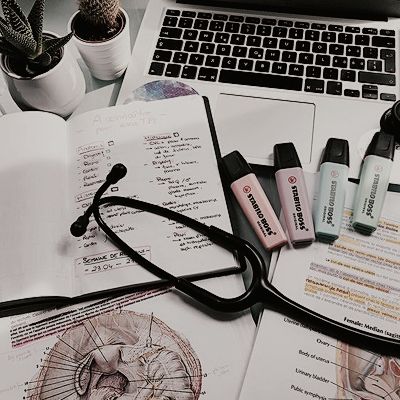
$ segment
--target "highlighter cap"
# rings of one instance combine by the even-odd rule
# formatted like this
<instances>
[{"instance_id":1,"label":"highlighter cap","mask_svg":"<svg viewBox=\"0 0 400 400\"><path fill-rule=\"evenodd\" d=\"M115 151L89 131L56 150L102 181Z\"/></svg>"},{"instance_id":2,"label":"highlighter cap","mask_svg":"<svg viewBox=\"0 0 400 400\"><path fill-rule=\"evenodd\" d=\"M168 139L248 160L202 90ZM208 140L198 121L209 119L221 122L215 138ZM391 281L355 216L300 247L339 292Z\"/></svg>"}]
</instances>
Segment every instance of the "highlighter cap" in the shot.
<instances>
[{"instance_id":1,"label":"highlighter cap","mask_svg":"<svg viewBox=\"0 0 400 400\"><path fill-rule=\"evenodd\" d=\"M395 138L392 134L388 134L383 132L376 132L373 137L367 149L364 158L370 155L374 155L393 160L395 151Z\"/></svg>"},{"instance_id":2,"label":"highlighter cap","mask_svg":"<svg viewBox=\"0 0 400 400\"><path fill-rule=\"evenodd\" d=\"M237 180L253 172L251 168L239 151L234 151L222 157L222 163L226 178L228 179L229 184L231 184Z\"/></svg>"},{"instance_id":3,"label":"highlighter cap","mask_svg":"<svg viewBox=\"0 0 400 400\"><path fill-rule=\"evenodd\" d=\"M273 148L274 156L274 165L278 170L281 169L291 168L302 167L301 163L294 145L291 141L287 143L282 143L274 145L274 150Z\"/></svg>"},{"instance_id":4,"label":"highlighter cap","mask_svg":"<svg viewBox=\"0 0 400 400\"><path fill-rule=\"evenodd\" d=\"M328 162L346 165L349 166L349 145L347 140L335 138L329 138L326 145L322 159L321 163Z\"/></svg>"}]
</instances>

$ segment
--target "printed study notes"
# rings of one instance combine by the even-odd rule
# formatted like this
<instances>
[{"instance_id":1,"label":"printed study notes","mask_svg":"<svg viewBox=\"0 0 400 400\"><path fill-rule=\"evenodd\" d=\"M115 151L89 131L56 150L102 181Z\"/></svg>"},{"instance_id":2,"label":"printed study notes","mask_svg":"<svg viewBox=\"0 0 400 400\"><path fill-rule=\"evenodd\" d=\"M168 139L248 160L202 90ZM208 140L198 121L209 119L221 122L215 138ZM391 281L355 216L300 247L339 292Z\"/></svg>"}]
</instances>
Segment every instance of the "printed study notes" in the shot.
<instances>
[{"instance_id":1,"label":"printed study notes","mask_svg":"<svg viewBox=\"0 0 400 400\"><path fill-rule=\"evenodd\" d=\"M207 224L230 230L230 222L218 169L212 128L203 99L199 95L153 102L139 102L90 112L74 117L67 121L48 113L30 112L6 115L0 119L1 140L0 153L0 182L3 192L1 207L0 253L2 257L0 269L0 302L42 296L61 296L72 297L123 286L156 281L155 277L139 266L135 265L108 240L92 220L84 237L74 239L69 232L70 225L91 203L94 194L114 164L123 163L128 168L127 176L111 188L107 195L127 196L158 204L187 215ZM119 207L106 207L101 213L116 233L142 255L175 275L207 274L237 267L233 256L198 233L166 219L136 210Z\"/></svg>"}]
</instances>

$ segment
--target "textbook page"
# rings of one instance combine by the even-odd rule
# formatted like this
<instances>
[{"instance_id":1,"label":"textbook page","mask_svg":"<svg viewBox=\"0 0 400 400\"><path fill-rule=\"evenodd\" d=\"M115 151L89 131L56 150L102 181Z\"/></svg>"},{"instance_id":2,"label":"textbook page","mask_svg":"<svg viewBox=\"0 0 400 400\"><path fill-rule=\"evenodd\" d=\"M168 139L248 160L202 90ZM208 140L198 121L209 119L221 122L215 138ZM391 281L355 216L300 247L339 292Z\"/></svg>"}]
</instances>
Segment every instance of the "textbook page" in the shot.
<instances>
[{"instance_id":1,"label":"textbook page","mask_svg":"<svg viewBox=\"0 0 400 400\"><path fill-rule=\"evenodd\" d=\"M138 292L120 297L82 304L61 309L0 319L0 365L4 366L0 383L0 400L72 399L101 400L111 399L132 400L161 399L178 400L204 400L237 399L240 391L254 338L255 327L249 312L243 313L229 319L226 315L209 315L173 292L165 288L151 291ZM221 292L226 296L236 296L243 291L243 283L240 276L228 276L204 281L201 285L209 290Z\"/></svg>"},{"instance_id":2,"label":"textbook page","mask_svg":"<svg viewBox=\"0 0 400 400\"><path fill-rule=\"evenodd\" d=\"M1 228L0 233L0 302L38 296L69 296L71 292L70 269L67 249L64 245L69 233L65 224L68 219L67 134L65 120L49 113L35 112L25 112L5 115L0 120L1 143L0 150L0 186L2 191L0 211Z\"/></svg>"},{"instance_id":3,"label":"textbook page","mask_svg":"<svg viewBox=\"0 0 400 400\"><path fill-rule=\"evenodd\" d=\"M399 384L400 366L400 358L383 356L348 345L314 331L294 320L272 311L265 309L258 327L257 336L239 400L268 400L272 399L309 400L400 400L400 388Z\"/></svg>"},{"instance_id":4,"label":"textbook page","mask_svg":"<svg viewBox=\"0 0 400 400\"><path fill-rule=\"evenodd\" d=\"M111 188L108 195L127 196L154 203L194 218L208 225L215 225L225 230L231 231L230 223L203 99L199 95L151 102L136 102L126 105L85 113L69 120L71 192L70 202L73 206L71 222L90 205L94 194L113 165L117 163L125 164L128 171L126 177ZM107 208L102 212L107 222L130 246L157 265L175 275L191 275L235 267L236 263L231 253L214 244L202 235L182 225L151 214L117 206ZM74 239L71 245L74 249L72 256L74 291L75 295L122 286L159 280L133 262L104 237L93 220L83 238Z\"/></svg>"},{"instance_id":5,"label":"textbook page","mask_svg":"<svg viewBox=\"0 0 400 400\"><path fill-rule=\"evenodd\" d=\"M391 192L387 193L383 209L377 230L370 236L362 235L354 231L351 225L353 199L357 185L349 182L347 186L346 201L340 237L332 245L316 242L306 248L295 249L288 246L281 250L275 270L272 282L283 294L301 304L333 319L366 331L395 338L399 338L400 298L400 210L398 206L400 194Z\"/></svg>"}]
</instances>

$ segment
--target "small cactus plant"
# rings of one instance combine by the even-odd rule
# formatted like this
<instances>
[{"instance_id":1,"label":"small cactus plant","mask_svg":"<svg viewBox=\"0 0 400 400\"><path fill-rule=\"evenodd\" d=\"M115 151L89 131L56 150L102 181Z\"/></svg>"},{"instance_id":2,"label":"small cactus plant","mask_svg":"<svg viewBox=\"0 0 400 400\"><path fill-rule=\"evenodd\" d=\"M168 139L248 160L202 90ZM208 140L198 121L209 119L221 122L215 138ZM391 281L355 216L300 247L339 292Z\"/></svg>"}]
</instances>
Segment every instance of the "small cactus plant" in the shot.
<instances>
[{"instance_id":1,"label":"small cactus plant","mask_svg":"<svg viewBox=\"0 0 400 400\"><path fill-rule=\"evenodd\" d=\"M117 27L117 17L119 12L120 6L120 0L79 0L79 10L81 14L82 19L87 22L95 28L102 31L113 30Z\"/></svg>"},{"instance_id":2,"label":"small cactus plant","mask_svg":"<svg viewBox=\"0 0 400 400\"><path fill-rule=\"evenodd\" d=\"M4 16L4 18L0 17L0 53L9 57L13 61L13 65L18 66L18 73L25 72L25 75L32 76L43 73L52 68L61 59L61 48L72 38L72 33L60 38L50 38L43 34L43 20L45 5L45 0L35 0L30 12L26 18L16 0L1 0L1 4Z\"/></svg>"}]
</instances>

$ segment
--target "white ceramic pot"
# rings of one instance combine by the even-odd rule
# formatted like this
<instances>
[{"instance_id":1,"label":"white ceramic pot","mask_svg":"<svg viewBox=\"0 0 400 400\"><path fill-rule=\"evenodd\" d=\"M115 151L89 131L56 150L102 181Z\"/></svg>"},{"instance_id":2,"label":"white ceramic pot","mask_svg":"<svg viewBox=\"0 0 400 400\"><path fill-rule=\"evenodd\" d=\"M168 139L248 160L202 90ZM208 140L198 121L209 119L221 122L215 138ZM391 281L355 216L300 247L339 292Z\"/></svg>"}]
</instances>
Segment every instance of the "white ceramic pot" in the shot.
<instances>
[{"instance_id":1,"label":"white ceramic pot","mask_svg":"<svg viewBox=\"0 0 400 400\"><path fill-rule=\"evenodd\" d=\"M85 94L86 86L83 74L76 60L68 49L68 43L63 49L63 54L61 59L55 67L44 73L31 78L22 77L12 71L9 67L8 57L3 55L0 57L0 65L10 93L15 102L24 110L31 109L46 111L65 117L71 114L82 100ZM58 35L51 33L47 33L52 36L57 37Z\"/></svg>"},{"instance_id":2,"label":"white ceramic pot","mask_svg":"<svg viewBox=\"0 0 400 400\"><path fill-rule=\"evenodd\" d=\"M74 35L72 39L87 66L94 77L103 80L113 80L121 76L125 71L130 59L131 54L130 39L129 17L125 10L121 8L120 9L125 20L125 24L122 30L114 37L108 40L96 42L83 40ZM68 32L73 31L74 18L80 13L77 10L71 17L68 23Z\"/></svg>"}]
</instances>

